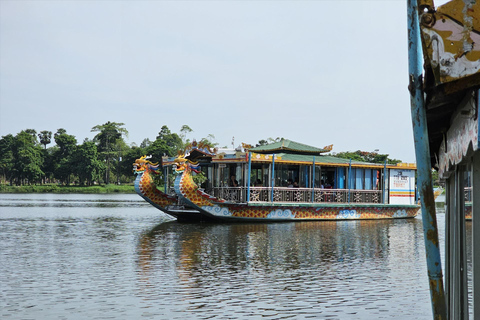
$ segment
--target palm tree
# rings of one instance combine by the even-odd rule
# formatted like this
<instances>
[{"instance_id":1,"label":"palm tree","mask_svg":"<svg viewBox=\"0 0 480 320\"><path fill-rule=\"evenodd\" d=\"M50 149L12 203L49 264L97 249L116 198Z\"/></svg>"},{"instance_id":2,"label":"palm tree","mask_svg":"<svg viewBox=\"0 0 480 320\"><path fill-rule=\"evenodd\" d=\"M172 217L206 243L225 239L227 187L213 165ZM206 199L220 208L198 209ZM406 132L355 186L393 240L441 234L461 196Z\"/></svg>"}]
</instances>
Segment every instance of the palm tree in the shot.
<instances>
[{"instance_id":1,"label":"palm tree","mask_svg":"<svg viewBox=\"0 0 480 320\"><path fill-rule=\"evenodd\" d=\"M46 149L46 145L51 143L52 133L53 132L49 131L43 130L45 131L41 131L38 135L39 139L41 144L44 145L44 149Z\"/></svg>"},{"instance_id":2,"label":"palm tree","mask_svg":"<svg viewBox=\"0 0 480 320\"><path fill-rule=\"evenodd\" d=\"M181 138L184 145L187 143L187 139L186 138L187 134L193 132L193 130L187 125L183 125L180 130L181 134Z\"/></svg>"},{"instance_id":3,"label":"palm tree","mask_svg":"<svg viewBox=\"0 0 480 320\"><path fill-rule=\"evenodd\" d=\"M111 122L109 120L106 124L94 126L91 130L91 132L100 132L94 137L94 141L97 143L98 151L104 155L106 160L107 166L105 180L106 184L108 184L110 179L110 165L112 156L118 151L116 147L119 140L123 140L122 136L128 137L128 132L125 128L121 128L126 124L122 123Z\"/></svg>"}]
</instances>

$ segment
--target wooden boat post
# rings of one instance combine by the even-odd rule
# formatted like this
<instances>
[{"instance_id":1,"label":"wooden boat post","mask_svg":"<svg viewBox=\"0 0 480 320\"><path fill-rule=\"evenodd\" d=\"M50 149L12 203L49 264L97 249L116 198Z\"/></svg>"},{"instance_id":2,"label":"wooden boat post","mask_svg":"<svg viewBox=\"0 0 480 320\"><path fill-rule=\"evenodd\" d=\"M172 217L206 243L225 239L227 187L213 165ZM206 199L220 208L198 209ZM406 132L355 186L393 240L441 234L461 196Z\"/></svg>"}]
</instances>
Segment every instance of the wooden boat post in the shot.
<instances>
[{"instance_id":1,"label":"wooden boat post","mask_svg":"<svg viewBox=\"0 0 480 320\"><path fill-rule=\"evenodd\" d=\"M428 274L429 280L431 300L433 314L435 319L446 319L446 310L444 288L438 236L431 170L430 155L427 126L426 114L423 97L422 64L423 60L418 13L419 7L416 0L408 0L408 44L409 48L408 52L409 80L409 89L411 96L411 109L417 167L417 184L420 196Z\"/></svg>"},{"instance_id":2,"label":"wooden boat post","mask_svg":"<svg viewBox=\"0 0 480 320\"><path fill-rule=\"evenodd\" d=\"M464 320L469 318L469 298L468 294L466 224L471 222L472 242L472 306L474 319L480 319L480 129L480 2L471 0L452 0L436 8L432 0L411 0L408 5L410 93L411 91L412 117L417 157L418 181L422 203L422 210L430 210L423 213L426 244L432 241L430 230L436 230L436 225L430 225L425 219L433 218L434 210L430 206L433 197L428 184L422 184L430 178L427 174L433 166L438 170L440 179L446 183L445 238L445 300L432 295L432 302L435 318L443 319ZM427 263L430 269L429 247L427 247ZM464 184L468 180L469 185Z\"/></svg>"}]
</instances>

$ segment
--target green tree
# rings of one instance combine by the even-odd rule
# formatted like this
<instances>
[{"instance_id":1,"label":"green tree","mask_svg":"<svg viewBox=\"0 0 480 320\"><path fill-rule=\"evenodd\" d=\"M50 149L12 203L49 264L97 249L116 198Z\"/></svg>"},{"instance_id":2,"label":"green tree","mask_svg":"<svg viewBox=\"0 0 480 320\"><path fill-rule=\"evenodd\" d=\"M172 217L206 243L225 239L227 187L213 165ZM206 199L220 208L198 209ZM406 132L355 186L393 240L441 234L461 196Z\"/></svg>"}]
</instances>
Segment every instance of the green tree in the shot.
<instances>
[{"instance_id":1,"label":"green tree","mask_svg":"<svg viewBox=\"0 0 480 320\"><path fill-rule=\"evenodd\" d=\"M151 150L152 154L164 154L168 156L175 156L179 150L183 147L182 139L176 133L172 133L166 125L163 125L156 139L149 148L146 148Z\"/></svg>"},{"instance_id":2,"label":"green tree","mask_svg":"<svg viewBox=\"0 0 480 320\"><path fill-rule=\"evenodd\" d=\"M30 130L25 130L16 135L13 143L12 150L14 162L12 170L16 184L19 185L35 183L41 181L44 174L41 169L43 158L42 159L41 148L35 143L37 142L36 131L33 135L31 128Z\"/></svg>"},{"instance_id":3,"label":"green tree","mask_svg":"<svg viewBox=\"0 0 480 320\"><path fill-rule=\"evenodd\" d=\"M188 144L187 143L187 139L186 138L187 134L193 132L193 130L187 125L183 125L180 130L181 135L180 136L184 145Z\"/></svg>"},{"instance_id":4,"label":"green tree","mask_svg":"<svg viewBox=\"0 0 480 320\"><path fill-rule=\"evenodd\" d=\"M151 155L154 162L162 161L161 160L164 155L165 156L174 156L175 153L171 149L164 140L160 139L157 138L153 143L146 148L145 149L145 154L150 155Z\"/></svg>"},{"instance_id":5,"label":"green tree","mask_svg":"<svg viewBox=\"0 0 480 320\"><path fill-rule=\"evenodd\" d=\"M73 154L72 159L75 165L74 170L78 177L80 185L93 185L94 181L99 180L101 176L104 169L104 164L99 158L96 144L92 141L86 141L81 145L77 146L77 147Z\"/></svg>"},{"instance_id":6,"label":"green tree","mask_svg":"<svg viewBox=\"0 0 480 320\"><path fill-rule=\"evenodd\" d=\"M351 159L355 161L359 161L373 163L385 163L386 160L388 164L394 164L402 162L401 160L393 159L388 158L388 154L381 154L374 152L369 152L358 150L354 152L340 152L332 155L335 157L347 159Z\"/></svg>"},{"instance_id":7,"label":"green tree","mask_svg":"<svg viewBox=\"0 0 480 320\"><path fill-rule=\"evenodd\" d=\"M256 147L260 146L264 146L270 143L266 140L262 139L261 141L260 139L256 145Z\"/></svg>"},{"instance_id":8,"label":"green tree","mask_svg":"<svg viewBox=\"0 0 480 320\"><path fill-rule=\"evenodd\" d=\"M116 162L115 157L119 154L118 145L119 140L123 141L123 136L128 136L128 131L122 127L126 124L122 123L111 122L109 121L102 125L94 126L91 130L91 132L99 132L94 138L94 140L97 144L98 150L103 158L105 159L106 163L105 182L106 184L110 183L110 173L111 169L112 161Z\"/></svg>"},{"instance_id":9,"label":"green tree","mask_svg":"<svg viewBox=\"0 0 480 320\"><path fill-rule=\"evenodd\" d=\"M122 160L120 166L120 170L119 174L126 176L128 181L132 181L134 179L134 175L132 175L132 172L133 164L137 158L138 160L139 158L147 153L144 148L134 146L124 151L122 156ZM157 159L159 158L154 157L153 161L157 162L156 161L160 162L161 158Z\"/></svg>"},{"instance_id":10,"label":"green tree","mask_svg":"<svg viewBox=\"0 0 480 320\"><path fill-rule=\"evenodd\" d=\"M51 143L52 133L53 132L49 131L43 130L45 131L41 131L38 135L39 139L41 144L44 145L44 149L46 149L46 145Z\"/></svg>"},{"instance_id":11,"label":"green tree","mask_svg":"<svg viewBox=\"0 0 480 320\"><path fill-rule=\"evenodd\" d=\"M281 141L283 138L279 137L275 138L275 139L270 137L267 139L269 143L273 143Z\"/></svg>"},{"instance_id":12,"label":"green tree","mask_svg":"<svg viewBox=\"0 0 480 320\"><path fill-rule=\"evenodd\" d=\"M124 171L121 166L122 166L122 161L124 156L128 151L130 149L123 139L118 139L116 142L115 149L115 153L113 158L112 167L112 172L114 172L117 182L117 184L120 184L122 176L122 172L124 172Z\"/></svg>"},{"instance_id":13,"label":"green tree","mask_svg":"<svg viewBox=\"0 0 480 320\"><path fill-rule=\"evenodd\" d=\"M153 143L147 138L145 138L140 145L141 146L139 147L144 149L151 145Z\"/></svg>"},{"instance_id":14,"label":"green tree","mask_svg":"<svg viewBox=\"0 0 480 320\"><path fill-rule=\"evenodd\" d=\"M36 145L38 142L37 138L37 134L36 130L32 129L25 129L24 132L32 136L33 142Z\"/></svg>"},{"instance_id":15,"label":"green tree","mask_svg":"<svg viewBox=\"0 0 480 320\"><path fill-rule=\"evenodd\" d=\"M56 161L55 156L58 149L58 148L59 147L56 146L41 150L42 152L43 159L43 163L41 168L44 173L44 179L43 177L44 183L45 183L53 181L55 176L55 165Z\"/></svg>"},{"instance_id":16,"label":"green tree","mask_svg":"<svg viewBox=\"0 0 480 320\"><path fill-rule=\"evenodd\" d=\"M14 146L15 142L15 137L11 134L7 134L9 135L3 136L0 140L0 162L1 182L8 181L12 184L14 176L13 175L14 164L15 162L13 151Z\"/></svg>"},{"instance_id":17,"label":"green tree","mask_svg":"<svg viewBox=\"0 0 480 320\"><path fill-rule=\"evenodd\" d=\"M214 148L218 146L218 144L219 143L215 142L214 143L215 137L213 134L209 134L206 138L203 138L199 141L202 143L209 146L210 148Z\"/></svg>"},{"instance_id":18,"label":"green tree","mask_svg":"<svg viewBox=\"0 0 480 320\"><path fill-rule=\"evenodd\" d=\"M75 165L73 161L73 155L76 149L77 145L77 141L75 136L67 134L65 129L61 128L54 134L54 139L57 145L57 148L54 152L54 158L53 162L54 168L54 174L55 178L59 179L62 183L66 184L70 184L70 179L71 175L75 172Z\"/></svg>"}]
</instances>

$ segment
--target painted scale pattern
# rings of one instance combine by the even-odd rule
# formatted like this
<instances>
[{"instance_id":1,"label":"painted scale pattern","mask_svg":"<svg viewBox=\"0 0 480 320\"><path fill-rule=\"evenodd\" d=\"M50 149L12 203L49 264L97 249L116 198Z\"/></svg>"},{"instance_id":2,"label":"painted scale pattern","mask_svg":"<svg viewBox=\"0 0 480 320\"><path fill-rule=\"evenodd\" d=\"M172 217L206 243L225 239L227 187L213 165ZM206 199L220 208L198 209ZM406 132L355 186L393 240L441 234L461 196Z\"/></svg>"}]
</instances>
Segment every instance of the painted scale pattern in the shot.
<instances>
[{"instance_id":1,"label":"painted scale pattern","mask_svg":"<svg viewBox=\"0 0 480 320\"><path fill-rule=\"evenodd\" d=\"M216 205L202 206L202 209L209 212L214 215L221 216L228 216L246 218L262 218L281 219L312 220L363 219L379 219L402 218L412 218L416 216L419 209L414 207L413 208L383 207L340 207L290 207L286 206L281 208L272 206L261 207L247 206L240 206L232 204L224 204L220 206Z\"/></svg>"},{"instance_id":2,"label":"painted scale pattern","mask_svg":"<svg viewBox=\"0 0 480 320\"><path fill-rule=\"evenodd\" d=\"M225 201L211 196L206 193L199 190L197 184L194 182L190 172L191 172L190 167L186 167L180 178L179 189L181 194L187 199L195 205L200 207L213 205L216 202L223 202Z\"/></svg>"},{"instance_id":3,"label":"painted scale pattern","mask_svg":"<svg viewBox=\"0 0 480 320\"><path fill-rule=\"evenodd\" d=\"M227 203L219 203L224 201L209 195L199 190L192 178L190 173L190 169L187 168L183 173L179 183L179 187L181 194L195 205L215 216L226 217L278 219L313 220L362 219L378 219L401 218L408 218L415 217L418 213L419 207L407 207L399 209L399 207L359 207L351 206L325 207L271 206L250 206Z\"/></svg>"},{"instance_id":4,"label":"painted scale pattern","mask_svg":"<svg viewBox=\"0 0 480 320\"><path fill-rule=\"evenodd\" d=\"M152 170L147 167L143 172L139 171L137 173L137 177L135 181L135 189L139 195L148 201L157 205L163 207L176 204L177 200L176 197L173 197L166 194L157 189L156 184L155 184L151 175Z\"/></svg>"}]
</instances>

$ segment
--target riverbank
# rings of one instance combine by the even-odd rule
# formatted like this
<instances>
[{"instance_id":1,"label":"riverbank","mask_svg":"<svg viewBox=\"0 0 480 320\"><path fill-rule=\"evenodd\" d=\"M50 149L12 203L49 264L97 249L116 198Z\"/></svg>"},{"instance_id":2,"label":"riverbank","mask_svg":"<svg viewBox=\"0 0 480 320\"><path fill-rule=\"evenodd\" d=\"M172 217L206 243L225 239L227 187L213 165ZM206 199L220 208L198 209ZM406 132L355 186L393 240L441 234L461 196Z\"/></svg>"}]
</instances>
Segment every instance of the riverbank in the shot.
<instances>
[{"instance_id":1,"label":"riverbank","mask_svg":"<svg viewBox=\"0 0 480 320\"><path fill-rule=\"evenodd\" d=\"M108 185L86 186L70 186L48 185L30 185L20 186L0 185L0 193L68 193L93 194L121 193L135 193L134 186L132 185L118 185L110 184Z\"/></svg>"}]
</instances>

